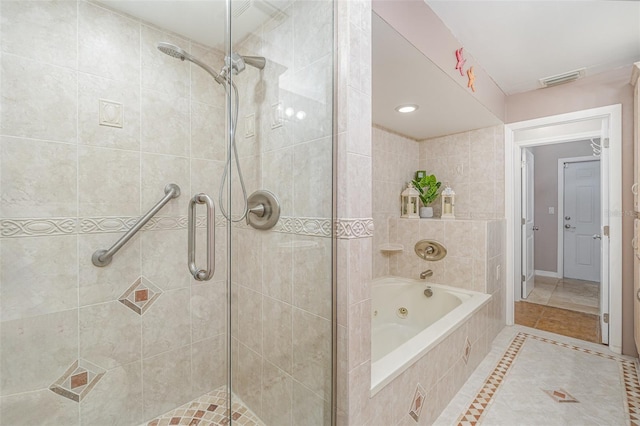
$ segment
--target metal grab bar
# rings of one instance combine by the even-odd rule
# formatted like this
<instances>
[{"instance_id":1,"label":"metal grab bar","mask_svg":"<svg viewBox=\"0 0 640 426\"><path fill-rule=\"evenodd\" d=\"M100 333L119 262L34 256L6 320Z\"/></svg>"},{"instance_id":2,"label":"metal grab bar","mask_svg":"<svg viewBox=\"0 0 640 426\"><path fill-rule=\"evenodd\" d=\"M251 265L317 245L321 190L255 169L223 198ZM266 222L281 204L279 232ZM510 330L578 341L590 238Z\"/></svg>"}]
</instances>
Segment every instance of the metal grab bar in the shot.
<instances>
[{"instance_id":1,"label":"metal grab bar","mask_svg":"<svg viewBox=\"0 0 640 426\"><path fill-rule=\"evenodd\" d=\"M166 186L164 190L166 195L146 214L138 220L134 226L130 229L112 246L108 249L97 250L92 256L92 262L95 266L102 267L109 265L111 262L113 255L121 248L161 209L173 198L177 198L180 194L180 189L178 185L171 183Z\"/></svg>"},{"instance_id":2,"label":"metal grab bar","mask_svg":"<svg viewBox=\"0 0 640 426\"><path fill-rule=\"evenodd\" d=\"M212 199L207 194L199 193L192 198L189 203L188 238L188 265L190 272L197 281L208 281L213 277L215 270L215 207ZM199 269L196 265L195 255L196 251L196 204L206 204L207 208L207 270Z\"/></svg>"}]
</instances>

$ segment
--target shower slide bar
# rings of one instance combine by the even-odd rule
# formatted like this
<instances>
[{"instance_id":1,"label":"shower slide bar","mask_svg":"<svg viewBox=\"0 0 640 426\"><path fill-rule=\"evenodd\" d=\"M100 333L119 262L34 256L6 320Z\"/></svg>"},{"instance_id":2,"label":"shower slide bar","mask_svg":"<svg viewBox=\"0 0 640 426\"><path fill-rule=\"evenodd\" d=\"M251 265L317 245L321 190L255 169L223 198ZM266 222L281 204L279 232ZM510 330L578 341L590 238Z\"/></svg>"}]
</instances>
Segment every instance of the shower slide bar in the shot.
<instances>
[{"instance_id":1,"label":"shower slide bar","mask_svg":"<svg viewBox=\"0 0 640 426\"><path fill-rule=\"evenodd\" d=\"M188 228L188 267L190 272L197 281L207 281L211 279L215 271L215 207L212 199L207 195L203 193L198 193L190 201L189 205ZM201 269L196 266L196 204L206 204L207 212L207 239L206 243L207 249L207 269Z\"/></svg>"},{"instance_id":2,"label":"shower slide bar","mask_svg":"<svg viewBox=\"0 0 640 426\"><path fill-rule=\"evenodd\" d=\"M180 195L180 189L178 185L171 183L164 188L165 195L152 209L138 220L135 225L124 234L116 243L106 250L103 249L95 251L92 257L92 262L95 266L102 267L109 265L111 262L113 255L119 251L142 227L166 205L171 199L176 198Z\"/></svg>"}]
</instances>

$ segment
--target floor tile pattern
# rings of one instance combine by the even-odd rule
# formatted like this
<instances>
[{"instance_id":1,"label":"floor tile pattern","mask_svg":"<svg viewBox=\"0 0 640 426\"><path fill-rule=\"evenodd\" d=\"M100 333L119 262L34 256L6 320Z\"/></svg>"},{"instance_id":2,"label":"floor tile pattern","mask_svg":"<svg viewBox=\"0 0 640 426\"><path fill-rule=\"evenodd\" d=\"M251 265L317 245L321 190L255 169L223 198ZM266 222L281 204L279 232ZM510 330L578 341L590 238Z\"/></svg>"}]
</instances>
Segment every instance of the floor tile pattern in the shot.
<instances>
[{"instance_id":1,"label":"floor tile pattern","mask_svg":"<svg viewBox=\"0 0 640 426\"><path fill-rule=\"evenodd\" d=\"M555 390L544 390L544 392L548 394L553 400L559 403L578 403L579 401L573 397L573 396L563 389L560 388Z\"/></svg>"},{"instance_id":2,"label":"floor tile pattern","mask_svg":"<svg viewBox=\"0 0 640 426\"><path fill-rule=\"evenodd\" d=\"M221 388L204 395L193 401L187 403L147 423L146 426L168 426L173 425L206 426L225 426L229 424L229 415L230 413L233 425L249 426L266 426L254 413L253 414L239 398L232 394L232 408L231 413L228 408L228 400L229 396L226 388Z\"/></svg>"},{"instance_id":3,"label":"floor tile pattern","mask_svg":"<svg viewBox=\"0 0 640 426\"><path fill-rule=\"evenodd\" d=\"M637 371L636 360L583 347L570 343L560 341L523 332L518 332L499 361L497 365L491 372L481 388L456 422L458 426L476 425L482 423L483 418L494 401L494 397L504 382L507 374L517 357L525 342L529 339L582 353L617 362L620 370L620 375L624 383L624 404L626 411L626 419L632 425L640 425L640 384ZM567 402L579 402L563 389L543 390L558 401L563 398ZM602 391L609 392L608 388Z\"/></svg>"},{"instance_id":4,"label":"floor tile pattern","mask_svg":"<svg viewBox=\"0 0 640 426\"><path fill-rule=\"evenodd\" d=\"M600 325L599 316L531 303L523 301L515 302L515 323L537 329L551 332L595 343L600 343L601 338L600 333Z\"/></svg>"}]
</instances>

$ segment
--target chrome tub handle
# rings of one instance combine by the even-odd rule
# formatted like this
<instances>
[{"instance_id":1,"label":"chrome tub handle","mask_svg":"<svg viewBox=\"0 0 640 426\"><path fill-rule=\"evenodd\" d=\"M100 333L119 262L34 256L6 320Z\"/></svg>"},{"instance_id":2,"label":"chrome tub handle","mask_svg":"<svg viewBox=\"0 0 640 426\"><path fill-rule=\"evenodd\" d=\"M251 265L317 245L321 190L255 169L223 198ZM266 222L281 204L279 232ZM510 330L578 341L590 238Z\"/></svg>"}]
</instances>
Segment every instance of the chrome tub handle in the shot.
<instances>
[{"instance_id":1,"label":"chrome tub handle","mask_svg":"<svg viewBox=\"0 0 640 426\"><path fill-rule=\"evenodd\" d=\"M212 199L207 195L203 193L198 193L190 201L189 205L188 228L188 266L190 272L197 281L208 281L213 277L215 270L215 207ZM207 265L206 269L201 269L196 266L196 204L206 204L207 210L207 229L206 233L207 239Z\"/></svg>"}]
</instances>

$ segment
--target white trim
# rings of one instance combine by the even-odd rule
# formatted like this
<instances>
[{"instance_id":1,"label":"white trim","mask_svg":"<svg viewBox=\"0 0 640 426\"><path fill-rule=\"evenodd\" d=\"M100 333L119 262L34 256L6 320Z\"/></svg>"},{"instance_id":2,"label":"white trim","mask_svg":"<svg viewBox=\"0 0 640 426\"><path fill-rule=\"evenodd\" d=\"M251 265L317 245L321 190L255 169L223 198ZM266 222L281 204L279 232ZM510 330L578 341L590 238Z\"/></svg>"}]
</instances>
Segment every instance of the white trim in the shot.
<instances>
[{"instance_id":1,"label":"white trim","mask_svg":"<svg viewBox=\"0 0 640 426\"><path fill-rule=\"evenodd\" d=\"M557 267L556 265L557 274L562 278L564 274L564 241L563 237L564 232L563 228L564 206L564 169L563 164L568 163L592 161L600 161L600 157L588 156L584 156L580 157L576 157L558 158L558 169L557 184L558 198L557 245ZM604 198L601 189L601 199Z\"/></svg>"},{"instance_id":2,"label":"white trim","mask_svg":"<svg viewBox=\"0 0 640 426\"><path fill-rule=\"evenodd\" d=\"M544 277L557 278L562 278L562 276L556 272L540 270L535 270L534 272L536 276Z\"/></svg>"},{"instance_id":3,"label":"white trim","mask_svg":"<svg viewBox=\"0 0 640 426\"><path fill-rule=\"evenodd\" d=\"M609 186L610 190L608 204L603 199L602 206L607 209L606 214L610 227L609 280L610 284L609 315L609 349L616 353L622 352L622 213L621 162L621 111L621 104L608 106L513 123L505 125L505 214L507 222L507 246L506 277L511 277L506 289L506 322L511 326L514 322L514 302L521 299L514 291L515 285L520 285L521 265L514 259L520 259L521 254L520 229L521 206L520 175L520 153L522 147L548 143L548 140L530 140L515 142L514 132L540 127L547 127L559 124L598 119L609 124ZM578 136L582 139L589 137L602 137L601 131L596 134L584 133L572 135L571 140Z\"/></svg>"}]
</instances>

